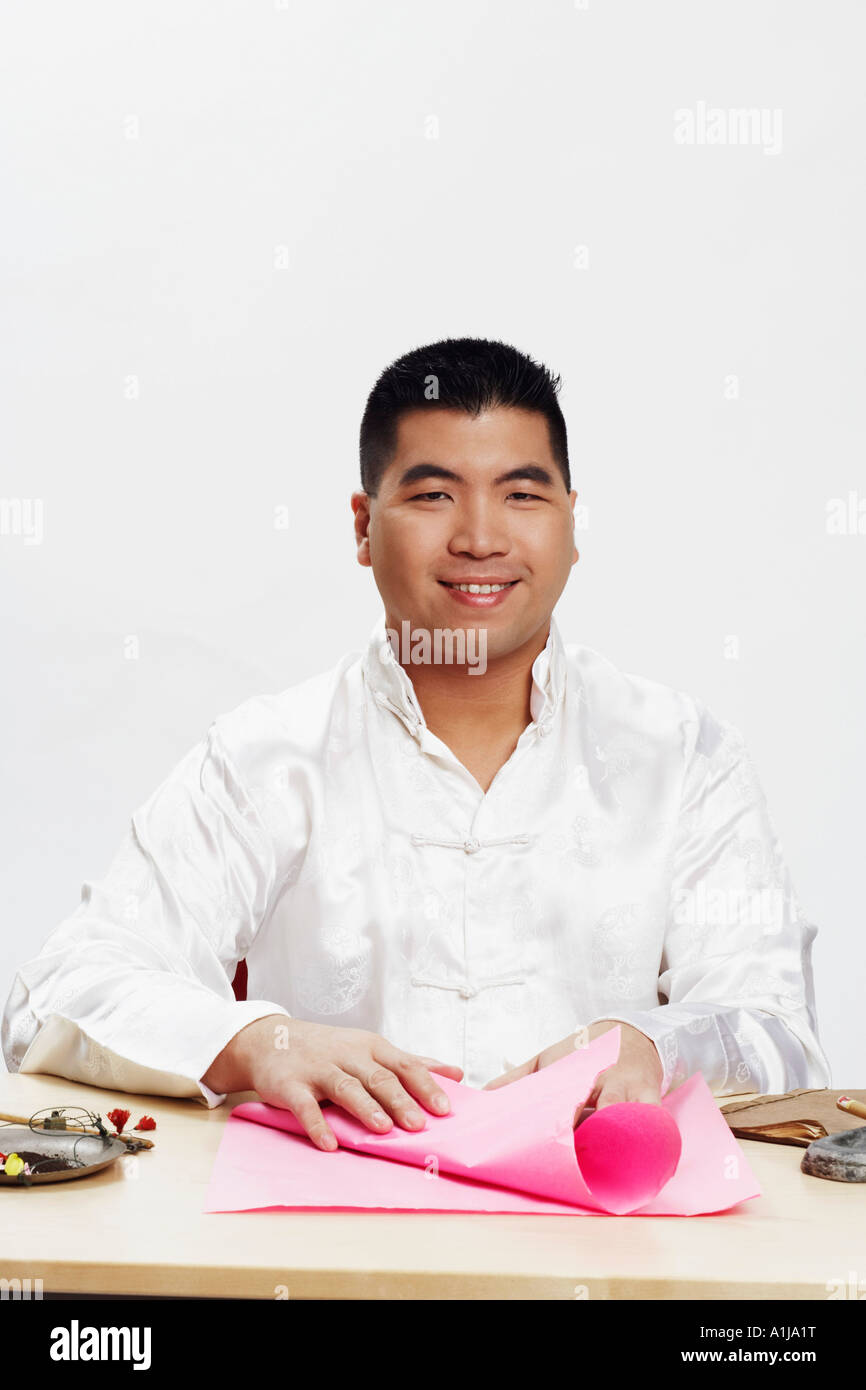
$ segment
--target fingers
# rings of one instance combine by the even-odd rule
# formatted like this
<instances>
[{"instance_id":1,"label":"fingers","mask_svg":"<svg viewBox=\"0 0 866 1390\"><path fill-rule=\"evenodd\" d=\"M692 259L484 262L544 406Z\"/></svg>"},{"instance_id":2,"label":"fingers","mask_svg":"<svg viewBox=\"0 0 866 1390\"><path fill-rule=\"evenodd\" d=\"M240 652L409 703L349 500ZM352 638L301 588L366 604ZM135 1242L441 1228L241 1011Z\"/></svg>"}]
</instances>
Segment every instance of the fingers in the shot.
<instances>
[{"instance_id":1,"label":"fingers","mask_svg":"<svg viewBox=\"0 0 866 1390\"><path fill-rule=\"evenodd\" d=\"M411 1055L394 1051L393 1057L388 1053L388 1065L374 1057L371 1068L358 1069L357 1075L367 1090L402 1128L418 1131L426 1126L425 1115L416 1101L420 1100L433 1114L447 1114L451 1108L448 1097L435 1083L426 1065Z\"/></svg>"},{"instance_id":2,"label":"fingers","mask_svg":"<svg viewBox=\"0 0 866 1390\"><path fill-rule=\"evenodd\" d=\"M412 1087L406 1088L396 1073L400 1072L408 1082L409 1066L398 1061L392 1062L392 1068L373 1061L372 1068L363 1070L361 1078L368 1092L377 1099L390 1116L405 1129L419 1130L425 1127L425 1116L411 1093ZM411 1067L430 1076L423 1064L412 1062Z\"/></svg>"},{"instance_id":3,"label":"fingers","mask_svg":"<svg viewBox=\"0 0 866 1390\"><path fill-rule=\"evenodd\" d=\"M661 1103L659 1095L650 1089L643 1090L636 1093L631 1092L624 1094L614 1091L603 1089L596 1105L596 1109L601 1109L607 1105L629 1101L660 1105Z\"/></svg>"},{"instance_id":4,"label":"fingers","mask_svg":"<svg viewBox=\"0 0 866 1390\"><path fill-rule=\"evenodd\" d=\"M295 1075L286 1076L284 1068L257 1078L257 1090L264 1101L292 1110L310 1139L323 1151L339 1147L337 1138L321 1112L320 1102L331 1101L375 1134L387 1134L395 1122L408 1131L419 1131L427 1127L425 1109L435 1115L447 1115L451 1109L448 1096L436 1083L432 1071L438 1071L456 1081L463 1077L462 1067L401 1051L379 1037L354 1030L325 1030L309 1035L309 1045L293 1059Z\"/></svg>"},{"instance_id":5,"label":"fingers","mask_svg":"<svg viewBox=\"0 0 866 1390\"><path fill-rule=\"evenodd\" d=\"M538 1055L523 1064L506 1072L502 1075L485 1084L484 1089L495 1089L508 1084L530 1074L536 1070L538 1062Z\"/></svg>"},{"instance_id":6,"label":"fingers","mask_svg":"<svg viewBox=\"0 0 866 1390\"><path fill-rule=\"evenodd\" d=\"M332 1151L338 1147L337 1139L330 1127L325 1121L320 1108L313 1094L308 1090L300 1090L287 1095L281 1103L295 1115L309 1137L321 1150Z\"/></svg>"},{"instance_id":7,"label":"fingers","mask_svg":"<svg viewBox=\"0 0 866 1390\"><path fill-rule=\"evenodd\" d=\"M342 1067L335 1064L325 1067L317 1080L317 1087L325 1097L331 1100L375 1133L387 1133L392 1127L392 1120L389 1113L374 1098L375 1093L368 1090L358 1077L349 1070L353 1063L346 1062ZM387 1072L385 1068L378 1068L383 1073Z\"/></svg>"},{"instance_id":8,"label":"fingers","mask_svg":"<svg viewBox=\"0 0 866 1390\"><path fill-rule=\"evenodd\" d=\"M592 1095L584 1102L587 1106L594 1105L597 1111L608 1105L626 1102L638 1102L660 1105L659 1089L648 1082L614 1072L611 1074L603 1073Z\"/></svg>"},{"instance_id":9,"label":"fingers","mask_svg":"<svg viewBox=\"0 0 866 1390\"><path fill-rule=\"evenodd\" d=\"M435 1114L446 1114L450 1109L448 1098L434 1082L426 1066L412 1056L397 1054L389 1067L372 1058L369 1065L354 1059L345 1059L340 1067L335 1065L324 1072L319 1082L325 1096L337 1103L374 1132L383 1133L392 1127L392 1118L403 1128L413 1131L424 1129L426 1123L424 1114L417 1103L416 1096Z\"/></svg>"},{"instance_id":10,"label":"fingers","mask_svg":"<svg viewBox=\"0 0 866 1390\"><path fill-rule=\"evenodd\" d=\"M403 1088L413 1097L419 1101L433 1114L442 1115L449 1113L451 1108L448 1096L436 1083L426 1062L410 1054L403 1054L397 1056L389 1065L398 1078ZM449 1064L435 1063L435 1067L439 1069L443 1074L449 1072L462 1074L462 1069Z\"/></svg>"},{"instance_id":11,"label":"fingers","mask_svg":"<svg viewBox=\"0 0 866 1390\"><path fill-rule=\"evenodd\" d=\"M452 1064L443 1063L437 1059L421 1056L416 1056L415 1060L419 1061L425 1065L430 1071L448 1075L453 1079L460 1080L464 1074L463 1068Z\"/></svg>"},{"instance_id":12,"label":"fingers","mask_svg":"<svg viewBox=\"0 0 866 1390\"><path fill-rule=\"evenodd\" d=\"M461 1067L431 1058L406 1053L384 1044L371 1059L372 1066L365 1066L363 1061L345 1060L342 1064L343 1070L357 1078L359 1083L402 1128L416 1132L426 1126L426 1118L417 1101L436 1116L448 1114L451 1108L448 1096L435 1082L430 1072L434 1070L458 1080L464 1075Z\"/></svg>"},{"instance_id":13,"label":"fingers","mask_svg":"<svg viewBox=\"0 0 866 1390\"><path fill-rule=\"evenodd\" d=\"M513 1078L513 1072L508 1072L493 1079L484 1085L481 1089L489 1090L496 1089L509 1083Z\"/></svg>"},{"instance_id":14,"label":"fingers","mask_svg":"<svg viewBox=\"0 0 866 1390\"><path fill-rule=\"evenodd\" d=\"M392 1113L404 1128L415 1130L424 1128L424 1114L402 1087L394 1074L383 1066L375 1066L368 1077L368 1086L349 1071L335 1064L323 1069L313 1084L313 1089L301 1088L285 1094L280 1103L295 1114L307 1134L320 1149L332 1150L338 1147L336 1136L325 1120L318 1102L323 1099L330 1100L375 1133L385 1134L393 1127ZM380 1095L383 1104L378 1103Z\"/></svg>"}]
</instances>

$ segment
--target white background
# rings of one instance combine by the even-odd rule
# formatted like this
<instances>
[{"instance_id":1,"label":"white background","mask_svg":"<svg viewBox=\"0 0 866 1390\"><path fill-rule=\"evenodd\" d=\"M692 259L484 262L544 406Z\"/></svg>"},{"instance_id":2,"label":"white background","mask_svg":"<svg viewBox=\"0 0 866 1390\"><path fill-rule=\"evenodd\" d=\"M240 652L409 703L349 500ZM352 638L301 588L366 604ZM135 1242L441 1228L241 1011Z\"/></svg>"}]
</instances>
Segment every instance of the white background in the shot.
<instances>
[{"instance_id":1,"label":"white background","mask_svg":"<svg viewBox=\"0 0 866 1390\"><path fill-rule=\"evenodd\" d=\"M744 730L805 912L820 927L814 954L820 1034L839 1086L865 1085L862 1020L865 963L863 899L866 534L827 534L832 498L864 500L864 12L861 3L682 3L438 0L436 4L222 0L5 5L0 62L2 117L2 497L40 500L45 535L33 546L9 524L0 538L3 878L0 925L0 1004L16 967L78 903L82 881L102 875L133 811L217 716L252 694L278 690L362 647L380 609L371 573L355 562L349 496L357 481L357 430L367 393L384 365L409 348L445 336L499 336L561 371L574 483L589 514L578 564L556 613L565 639L598 648L623 668L689 691ZM677 144L674 112L700 104L781 112L782 146ZM286 505L291 523L276 530L275 509Z\"/></svg>"}]
</instances>

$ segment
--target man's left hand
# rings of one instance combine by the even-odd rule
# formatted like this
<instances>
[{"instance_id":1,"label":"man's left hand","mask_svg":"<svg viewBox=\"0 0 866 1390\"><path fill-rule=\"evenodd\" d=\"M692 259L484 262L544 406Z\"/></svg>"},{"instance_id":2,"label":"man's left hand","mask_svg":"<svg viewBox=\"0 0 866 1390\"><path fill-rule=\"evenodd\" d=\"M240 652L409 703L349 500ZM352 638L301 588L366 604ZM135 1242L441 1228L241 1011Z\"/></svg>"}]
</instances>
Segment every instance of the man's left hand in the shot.
<instances>
[{"instance_id":1,"label":"man's left hand","mask_svg":"<svg viewBox=\"0 0 866 1390\"><path fill-rule=\"evenodd\" d=\"M602 1108L607 1105L629 1101L659 1104L663 1070L658 1051L650 1038L632 1026L615 1020L600 1020L544 1050L523 1064L488 1082L483 1089L494 1089L537 1071L595 1040L598 1036L618 1026L622 1029L619 1058L596 1078L593 1090L584 1103L584 1107Z\"/></svg>"}]
</instances>

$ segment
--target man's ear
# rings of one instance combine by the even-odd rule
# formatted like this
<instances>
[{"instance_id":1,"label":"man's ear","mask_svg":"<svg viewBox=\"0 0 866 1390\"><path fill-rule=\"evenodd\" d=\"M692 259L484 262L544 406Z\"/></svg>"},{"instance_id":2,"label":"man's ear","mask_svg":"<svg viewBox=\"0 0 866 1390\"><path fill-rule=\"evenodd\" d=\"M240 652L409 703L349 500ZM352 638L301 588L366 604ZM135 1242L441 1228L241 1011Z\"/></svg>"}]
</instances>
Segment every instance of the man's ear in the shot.
<instances>
[{"instance_id":1,"label":"man's ear","mask_svg":"<svg viewBox=\"0 0 866 1390\"><path fill-rule=\"evenodd\" d=\"M355 491L351 497L351 505L354 515L354 527L357 550L358 563L363 566L370 567L371 563L368 532L370 523L370 497L364 491Z\"/></svg>"},{"instance_id":2,"label":"man's ear","mask_svg":"<svg viewBox=\"0 0 866 1390\"><path fill-rule=\"evenodd\" d=\"M578 493L576 490L572 489L569 494L569 498L571 509L572 528L574 532L575 522L574 509ZM579 560L579 551L576 545L573 546L573 553L572 566Z\"/></svg>"}]
</instances>

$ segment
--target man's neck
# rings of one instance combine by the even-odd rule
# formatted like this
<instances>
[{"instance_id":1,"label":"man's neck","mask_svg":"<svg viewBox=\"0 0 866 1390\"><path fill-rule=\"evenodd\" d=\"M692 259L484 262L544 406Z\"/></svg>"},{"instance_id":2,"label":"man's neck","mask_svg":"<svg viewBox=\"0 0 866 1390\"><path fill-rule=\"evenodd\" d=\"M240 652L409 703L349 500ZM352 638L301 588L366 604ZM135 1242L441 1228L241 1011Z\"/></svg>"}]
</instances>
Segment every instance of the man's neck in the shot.
<instances>
[{"instance_id":1,"label":"man's neck","mask_svg":"<svg viewBox=\"0 0 866 1390\"><path fill-rule=\"evenodd\" d=\"M547 643L551 623L548 619L534 635L518 648L498 658L489 659L484 674L470 674L472 667L440 664L404 665L429 730L443 741L469 769L485 790L500 766L507 760L521 734L531 719L532 665Z\"/></svg>"}]
</instances>

